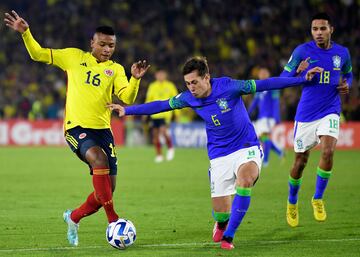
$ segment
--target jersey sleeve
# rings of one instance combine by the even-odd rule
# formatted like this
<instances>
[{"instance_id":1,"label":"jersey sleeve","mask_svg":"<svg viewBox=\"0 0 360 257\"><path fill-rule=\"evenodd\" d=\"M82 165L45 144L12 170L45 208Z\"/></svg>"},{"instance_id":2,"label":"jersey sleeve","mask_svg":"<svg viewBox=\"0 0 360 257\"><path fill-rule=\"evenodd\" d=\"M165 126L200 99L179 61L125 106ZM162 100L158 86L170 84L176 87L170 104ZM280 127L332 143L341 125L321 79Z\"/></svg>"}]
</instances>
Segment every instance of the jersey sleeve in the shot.
<instances>
[{"instance_id":1,"label":"jersey sleeve","mask_svg":"<svg viewBox=\"0 0 360 257\"><path fill-rule=\"evenodd\" d=\"M140 81L140 79L137 79L133 77L130 78L130 81L128 81L127 77L124 69L120 64L116 70L116 76L114 80L114 94L122 101L127 104L131 104L134 103L138 92Z\"/></svg>"},{"instance_id":2,"label":"jersey sleeve","mask_svg":"<svg viewBox=\"0 0 360 257\"><path fill-rule=\"evenodd\" d=\"M134 105L126 107L125 108L125 115L150 115L154 114L168 111L172 110L172 108L169 103L169 100L164 100L162 101L155 101L143 104L138 105Z\"/></svg>"},{"instance_id":3,"label":"jersey sleeve","mask_svg":"<svg viewBox=\"0 0 360 257\"><path fill-rule=\"evenodd\" d=\"M342 65L342 70L343 78L347 80L348 85L351 87L353 78L352 69L352 64L350 54L348 49L346 47L345 49L346 51L345 55L345 59L346 57L343 67Z\"/></svg>"},{"instance_id":4,"label":"jersey sleeve","mask_svg":"<svg viewBox=\"0 0 360 257\"><path fill-rule=\"evenodd\" d=\"M308 82L305 77L306 76L303 76L299 77L271 77L266 79L260 80L255 80L255 90L256 92L260 92L270 90L287 88L288 87L292 87L301 85Z\"/></svg>"},{"instance_id":5,"label":"jersey sleeve","mask_svg":"<svg viewBox=\"0 0 360 257\"><path fill-rule=\"evenodd\" d=\"M241 80L229 79L228 84L238 95L252 94L256 92L256 84L254 80Z\"/></svg>"},{"instance_id":6,"label":"jersey sleeve","mask_svg":"<svg viewBox=\"0 0 360 257\"><path fill-rule=\"evenodd\" d=\"M22 38L24 42L26 48L32 60L42 62L49 64L53 63L52 62L51 51L49 48L42 48L39 43L35 40L31 33L29 28L23 33L22 34Z\"/></svg>"},{"instance_id":7,"label":"jersey sleeve","mask_svg":"<svg viewBox=\"0 0 360 257\"><path fill-rule=\"evenodd\" d=\"M348 49L346 48L345 54L345 58L346 58L343 66L342 67L342 73L344 74L352 72L352 66L350 54Z\"/></svg>"},{"instance_id":8,"label":"jersey sleeve","mask_svg":"<svg viewBox=\"0 0 360 257\"><path fill-rule=\"evenodd\" d=\"M172 109L181 109L186 107L190 107L190 106L186 100L186 97L185 93L181 93L176 96L169 99L169 104Z\"/></svg>"},{"instance_id":9,"label":"jersey sleeve","mask_svg":"<svg viewBox=\"0 0 360 257\"><path fill-rule=\"evenodd\" d=\"M75 48L67 48L63 49L50 49L51 53L51 62L48 64L52 64L60 68L65 71L66 70L73 66L76 61L76 60L80 59L83 52L82 50Z\"/></svg>"},{"instance_id":10,"label":"jersey sleeve","mask_svg":"<svg viewBox=\"0 0 360 257\"><path fill-rule=\"evenodd\" d=\"M303 59L301 53L301 46L297 46L290 57L289 61L288 62L284 67L284 69L280 76L283 77L291 77L295 75L296 73L297 68Z\"/></svg>"}]
</instances>

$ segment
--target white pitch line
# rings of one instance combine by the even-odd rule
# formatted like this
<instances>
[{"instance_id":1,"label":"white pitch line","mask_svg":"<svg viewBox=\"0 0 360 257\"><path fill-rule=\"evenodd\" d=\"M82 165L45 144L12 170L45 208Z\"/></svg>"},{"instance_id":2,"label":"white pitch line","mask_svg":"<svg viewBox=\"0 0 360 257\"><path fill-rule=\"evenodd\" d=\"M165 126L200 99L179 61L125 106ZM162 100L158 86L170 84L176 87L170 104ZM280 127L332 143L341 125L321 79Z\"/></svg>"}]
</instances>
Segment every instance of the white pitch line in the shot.
<instances>
[{"instance_id":1,"label":"white pitch line","mask_svg":"<svg viewBox=\"0 0 360 257\"><path fill-rule=\"evenodd\" d=\"M240 240L240 244L277 244L290 243L313 242L339 242L356 241L360 241L360 238L341 238L339 239L319 239L297 240L265 240L261 241L257 240ZM0 249L0 253L11 252L43 251L64 250L75 250L92 249L103 248L107 245L98 245L96 246L70 247L59 247L37 248L22 248L4 249ZM193 243L185 243L163 244L136 245L140 248L169 247L179 247L200 246L213 246L218 245L217 243L207 242L201 243L195 242Z\"/></svg>"}]
</instances>

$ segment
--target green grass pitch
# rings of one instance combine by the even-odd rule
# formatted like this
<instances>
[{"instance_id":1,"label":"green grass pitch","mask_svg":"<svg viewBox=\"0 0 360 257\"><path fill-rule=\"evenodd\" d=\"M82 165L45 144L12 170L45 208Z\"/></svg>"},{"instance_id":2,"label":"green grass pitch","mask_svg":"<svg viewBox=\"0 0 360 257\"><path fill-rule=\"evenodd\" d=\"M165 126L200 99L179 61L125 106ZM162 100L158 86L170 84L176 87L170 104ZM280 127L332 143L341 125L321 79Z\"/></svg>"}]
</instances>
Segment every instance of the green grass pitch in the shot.
<instances>
[{"instance_id":1,"label":"green grass pitch","mask_svg":"<svg viewBox=\"0 0 360 257\"><path fill-rule=\"evenodd\" d=\"M158 164L153 163L154 152L152 148L118 148L119 170L117 189L114 195L115 206L119 215L134 222L137 229L137 241L132 247L120 252L108 245L105 238L106 218L103 210L82 220L79 233L80 243L77 248L69 247L66 238L66 224L61 220L64 209L78 207L92 190L91 179L86 165L81 162L65 147L41 148L2 147L0 153L0 256L173 256L324 256L360 256L360 151L336 151L334 171L325 194L328 219L325 223L319 223L314 220L310 203L315 183L315 171L319 157L319 151L312 152L308 165L304 172L303 184L299 195L300 226L292 230L286 223L285 216L288 174L293 158L293 151L288 151L286 161L282 164L276 156L271 156L270 166L262 170L261 177L253 191L251 206L240 227L234 240L235 250L230 252L219 249L219 245L211 242L213 224L207 174L208 162L205 149L177 149L175 161Z\"/></svg>"}]
</instances>

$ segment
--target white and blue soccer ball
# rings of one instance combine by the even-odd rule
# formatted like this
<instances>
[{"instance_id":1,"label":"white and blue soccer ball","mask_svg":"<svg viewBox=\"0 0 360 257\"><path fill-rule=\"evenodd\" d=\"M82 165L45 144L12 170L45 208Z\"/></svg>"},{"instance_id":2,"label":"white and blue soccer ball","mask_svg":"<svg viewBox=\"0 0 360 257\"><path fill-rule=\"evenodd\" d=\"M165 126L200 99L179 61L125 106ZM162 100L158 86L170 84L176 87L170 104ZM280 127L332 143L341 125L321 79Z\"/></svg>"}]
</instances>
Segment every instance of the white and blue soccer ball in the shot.
<instances>
[{"instance_id":1,"label":"white and blue soccer ball","mask_svg":"<svg viewBox=\"0 0 360 257\"><path fill-rule=\"evenodd\" d=\"M134 225L130 220L122 219L121 218L116 221L109 224L106 231L106 238L108 242L112 247L123 250L130 246L135 242L136 238L136 229Z\"/></svg>"}]
</instances>

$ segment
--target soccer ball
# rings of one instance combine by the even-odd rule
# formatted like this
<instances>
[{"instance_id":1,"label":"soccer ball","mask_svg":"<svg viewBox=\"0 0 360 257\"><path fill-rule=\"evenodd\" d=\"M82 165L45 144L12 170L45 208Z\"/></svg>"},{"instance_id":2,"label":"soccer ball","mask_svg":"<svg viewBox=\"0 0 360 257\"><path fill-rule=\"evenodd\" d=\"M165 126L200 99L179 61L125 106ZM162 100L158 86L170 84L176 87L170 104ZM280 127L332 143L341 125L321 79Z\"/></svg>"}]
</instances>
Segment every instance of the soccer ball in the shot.
<instances>
[{"instance_id":1,"label":"soccer ball","mask_svg":"<svg viewBox=\"0 0 360 257\"><path fill-rule=\"evenodd\" d=\"M136 229L134 225L131 221L124 219L121 219L121 218L116 221L109 224L106 231L106 238L108 242L112 247L123 250L130 246L135 242L136 238Z\"/></svg>"}]
</instances>

